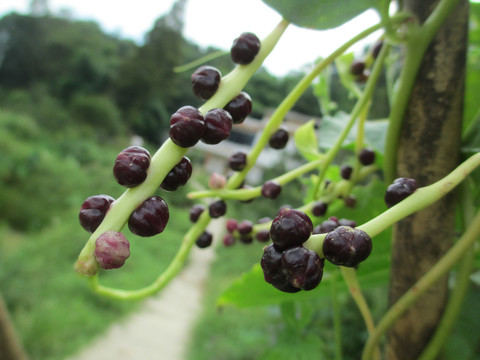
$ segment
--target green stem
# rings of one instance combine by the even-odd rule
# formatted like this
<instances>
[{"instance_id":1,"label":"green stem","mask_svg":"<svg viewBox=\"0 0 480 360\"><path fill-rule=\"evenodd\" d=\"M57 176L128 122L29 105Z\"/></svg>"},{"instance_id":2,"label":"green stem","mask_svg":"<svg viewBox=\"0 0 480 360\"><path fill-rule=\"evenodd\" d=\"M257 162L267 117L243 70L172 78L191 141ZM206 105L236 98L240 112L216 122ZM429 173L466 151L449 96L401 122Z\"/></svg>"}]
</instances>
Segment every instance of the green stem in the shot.
<instances>
[{"instance_id":1,"label":"green stem","mask_svg":"<svg viewBox=\"0 0 480 360\"><path fill-rule=\"evenodd\" d=\"M402 201L371 220L357 227L358 228L368 233L372 238L400 220L408 216L429 206L444 196L454 188L470 174L474 170L480 166L480 153L477 153L466 160L450 173L446 176L433 184L418 189L411 195ZM323 241L326 234L312 235L304 245L307 248L318 253L320 257L324 257L322 249Z\"/></svg>"},{"instance_id":2,"label":"green stem","mask_svg":"<svg viewBox=\"0 0 480 360\"><path fill-rule=\"evenodd\" d=\"M362 316L366 326L369 336L373 334L375 330L375 326L372 314L371 315L370 309L362 293L355 269L346 267L340 266L341 273L349 289L349 291L359 310ZM378 348L375 352L375 359L378 360L380 359L380 351Z\"/></svg>"},{"instance_id":3,"label":"green stem","mask_svg":"<svg viewBox=\"0 0 480 360\"><path fill-rule=\"evenodd\" d=\"M410 25L410 30L406 41L404 63L401 74L398 81L399 85L394 95L390 115L390 122L386 137L386 142L384 162L384 171L387 182L392 182L395 177L397 158L397 151L403 119L415 81L416 77L425 53L429 45L439 28L457 4L459 0L441 0L422 26L414 25Z\"/></svg>"},{"instance_id":4,"label":"green stem","mask_svg":"<svg viewBox=\"0 0 480 360\"><path fill-rule=\"evenodd\" d=\"M181 245L177 253L165 271L151 284L143 288L135 290L126 290L111 288L99 284L98 274L95 276L89 278L93 290L99 294L110 298L122 300L138 300L147 297L156 293L166 286L179 272L182 269L185 262L195 241L203 232L208 225L211 219L209 216L207 211L204 211L193 227L185 234Z\"/></svg>"},{"instance_id":5,"label":"green stem","mask_svg":"<svg viewBox=\"0 0 480 360\"><path fill-rule=\"evenodd\" d=\"M213 52L193 61L190 62L173 68L174 73L181 73L192 69L197 67L210 61L218 58L227 54L228 54L228 51L223 50L219 50L214 52Z\"/></svg>"},{"instance_id":6,"label":"green stem","mask_svg":"<svg viewBox=\"0 0 480 360\"><path fill-rule=\"evenodd\" d=\"M396 302L382 318L378 324L374 333L369 338L365 346L362 356L362 360L370 360L377 345L380 339L403 313L432 285L442 277L463 257L466 252L470 250L480 235L480 212L478 212L470 226L464 234L454 246L419 280Z\"/></svg>"},{"instance_id":7,"label":"green stem","mask_svg":"<svg viewBox=\"0 0 480 360\"><path fill-rule=\"evenodd\" d=\"M195 199L207 197L218 197L225 199L247 200L261 196L261 186L249 189L228 189L208 190L192 192L186 195L190 199ZM322 163L324 159L319 159L305 164L282 175L271 180L277 181L279 184L284 185L308 172L318 168Z\"/></svg>"},{"instance_id":8,"label":"green stem","mask_svg":"<svg viewBox=\"0 0 480 360\"><path fill-rule=\"evenodd\" d=\"M247 174L254 165L258 157L268 142L274 131L279 127L285 116L304 92L306 91L314 79L329 65L340 55L357 42L379 29L382 25L378 24L365 30L351 39L341 46L325 59L318 63L310 73L303 78L280 104L272 115L262 134L250 153L247 159L247 165L242 171L237 173L229 179L228 188L235 188L239 186Z\"/></svg>"},{"instance_id":9,"label":"green stem","mask_svg":"<svg viewBox=\"0 0 480 360\"><path fill-rule=\"evenodd\" d=\"M94 257L94 253L96 239L103 233L110 230L118 231L122 229L130 215L143 201L156 191L165 177L175 165L179 163L188 150L176 145L169 138L152 157L146 180L141 185L127 190L121 197L114 201L101 224L91 236L82 250L75 265L76 271L83 275L94 276L99 270L99 266ZM212 108L222 108L241 91L250 78L258 69L279 40L288 25L288 21L282 20L272 32L262 41L260 51L252 62L247 65L239 65L222 79L219 88L213 97L198 110L204 114Z\"/></svg>"},{"instance_id":10,"label":"green stem","mask_svg":"<svg viewBox=\"0 0 480 360\"><path fill-rule=\"evenodd\" d=\"M334 336L335 342L335 360L342 360L342 347L341 324L341 320L340 307L338 301L338 293L336 285L337 281L338 274L336 271L332 276L332 280L330 281L331 293L333 312Z\"/></svg>"},{"instance_id":11,"label":"green stem","mask_svg":"<svg viewBox=\"0 0 480 360\"><path fill-rule=\"evenodd\" d=\"M460 312L470 283L470 275L474 267L475 251L467 251L459 263L454 287L450 293L449 300L441 320L437 327L435 332L429 343L420 356L418 360L432 360L436 359L440 351L442 350ZM460 188L461 192L461 201L464 219L464 228L470 226L473 220L475 213L475 208L467 184L463 184Z\"/></svg>"},{"instance_id":12,"label":"green stem","mask_svg":"<svg viewBox=\"0 0 480 360\"><path fill-rule=\"evenodd\" d=\"M325 163L318 177L314 193L314 197L318 196L320 185L323 181L327 170L340 149L343 142L347 136L358 117L371 100L377 82L381 73L386 55L388 51L388 46L383 46L377 59L367 82L363 93L352 110L349 121L345 127L342 130L335 143L325 155Z\"/></svg>"}]
</instances>

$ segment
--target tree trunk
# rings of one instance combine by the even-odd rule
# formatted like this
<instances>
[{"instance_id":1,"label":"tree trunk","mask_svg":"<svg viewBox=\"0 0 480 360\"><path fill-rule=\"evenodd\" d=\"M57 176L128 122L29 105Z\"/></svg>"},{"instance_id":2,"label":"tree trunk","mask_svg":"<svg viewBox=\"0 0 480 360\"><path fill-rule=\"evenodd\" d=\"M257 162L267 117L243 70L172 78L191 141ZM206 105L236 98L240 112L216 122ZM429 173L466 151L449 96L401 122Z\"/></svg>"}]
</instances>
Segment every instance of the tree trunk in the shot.
<instances>
[{"instance_id":1,"label":"tree trunk","mask_svg":"<svg viewBox=\"0 0 480 360\"><path fill-rule=\"evenodd\" d=\"M9 316L8 311L2 297L0 293L0 360L26 360L28 359L17 337Z\"/></svg>"},{"instance_id":2,"label":"tree trunk","mask_svg":"<svg viewBox=\"0 0 480 360\"><path fill-rule=\"evenodd\" d=\"M397 177L413 177L422 186L428 185L443 177L456 167L459 160L468 23L468 0L460 0L458 6L440 29L426 53L421 66L404 119L398 152ZM393 236L392 265L389 301L391 305L432 267L452 245L454 237L455 209L454 194L446 197L432 206L405 219L394 226ZM390 360L416 359L429 341L440 319L447 300L447 277L444 277L413 305L404 316L397 321L388 335L386 358ZM404 0L404 9L416 15L421 22L425 20L438 1L432 0Z\"/></svg>"}]
</instances>

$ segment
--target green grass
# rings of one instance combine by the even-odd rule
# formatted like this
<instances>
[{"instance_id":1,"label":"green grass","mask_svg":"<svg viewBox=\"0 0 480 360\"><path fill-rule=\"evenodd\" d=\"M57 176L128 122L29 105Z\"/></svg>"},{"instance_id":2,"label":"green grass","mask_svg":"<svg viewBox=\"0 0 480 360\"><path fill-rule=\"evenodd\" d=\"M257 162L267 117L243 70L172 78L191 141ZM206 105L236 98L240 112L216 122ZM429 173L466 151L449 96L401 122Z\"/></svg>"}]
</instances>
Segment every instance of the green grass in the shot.
<instances>
[{"instance_id":1,"label":"green grass","mask_svg":"<svg viewBox=\"0 0 480 360\"><path fill-rule=\"evenodd\" d=\"M22 342L32 360L63 359L73 354L107 329L110 324L138 307L138 302L124 302L103 298L92 292L86 280L79 276L73 268L78 255L90 235L78 224L78 210L87 196L104 193L117 197L125 190L114 181L112 170L113 162L119 151L128 145L128 138L113 138L106 142L99 142L92 138L85 138L72 128L63 129L61 134L54 131L44 131L31 116L0 111L0 292L4 298ZM186 189L176 192L159 194L168 201L171 216L165 232L152 238L141 238L130 233L127 227L124 231L131 243L131 255L122 269L101 272L101 282L107 285L128 289L140 288L151 283L167 265L176 252L185 233L189 229L188 211L182 199Z\"/></svg>"}]
</instances>

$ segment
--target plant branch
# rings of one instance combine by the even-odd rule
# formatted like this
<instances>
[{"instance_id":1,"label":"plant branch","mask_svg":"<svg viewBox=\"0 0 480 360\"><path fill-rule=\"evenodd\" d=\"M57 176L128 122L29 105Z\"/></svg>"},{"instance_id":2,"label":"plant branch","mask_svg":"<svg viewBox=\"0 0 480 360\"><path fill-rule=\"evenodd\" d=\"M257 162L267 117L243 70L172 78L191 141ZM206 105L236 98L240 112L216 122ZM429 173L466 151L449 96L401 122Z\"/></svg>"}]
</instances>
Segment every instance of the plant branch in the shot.
<instances>
[{"instance_id":1,"label":"plant branch","mask_svg":"<svg viewBox=\"0 0 480 360\"><path fill-rule=\"evenodd\" d=\"M447 273L471 248L480 235L480 210L476 215L468 229L455 245L414 285L396 302L382 318L378 324L373 335L369 337L364 349L362 356L362 360L370 360L377 344L380 339L403 313L424 293L428 290L428 288Z\"/></svg>"}]
</instances>

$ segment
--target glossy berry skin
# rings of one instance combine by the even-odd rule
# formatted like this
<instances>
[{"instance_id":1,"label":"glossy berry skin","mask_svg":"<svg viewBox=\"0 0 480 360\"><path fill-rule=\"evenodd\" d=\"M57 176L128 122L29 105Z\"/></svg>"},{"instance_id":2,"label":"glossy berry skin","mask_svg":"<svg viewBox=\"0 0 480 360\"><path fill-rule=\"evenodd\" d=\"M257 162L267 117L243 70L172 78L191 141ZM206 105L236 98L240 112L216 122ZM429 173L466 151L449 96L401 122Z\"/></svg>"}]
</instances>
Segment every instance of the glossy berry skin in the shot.
<instances>
[{"instance_id":1,"label":"glossy berry skin","mask_svg":"<svg viewBox=\"0 0 480 360\"><path fill-rule=\"evenodd\" d=\"M264 274L264 278L267 283L269 283L279 290L285 292L290 293L294 293L300 291L301 289L293 286L289 280L286 276L282 268L282 251L278 250L273 243L264 248L264 252L260 262Z\"/></svg>"},{"instance_id":2,"label":"glossy berry skin","mask_svg":"<svg viewBox=\"0 0 480 360\"><path fill-rule=\"evenodd\" d=\"M270 237L277 248L283 250L302 245L310 236L313 230L313 225L310 218L304 213L295 209L287 209L282 210L274 219L270 228Z\"/></svg>"},{"instance_id":3,"label":"glossy berry skin","mask_svg":"<svg viewBox=\"0 0 480 360\"><path fill-rule=\"evenodd\" d=\"M319 234L328 233L332 231L338 227L339 226L338 220L335 219L337 218L328 218L330 219L323 221L319 226L317 231L317 228L315 232L319 231L318 232Z\"/></svg>"},{"instance_id":4,"label":"glossy berry skin","mask_svg":"<svg viewBox=\"0 0 480 360\"><path fill-rule=\"evenodd\" d=\"M261 193L263 197L271 199L275 199L276 198L280 195L282 188L281 184L276 181L272 180L267 180L262 186Z\"/></svg>"},{"instance_id":5,"label":"glossy berry skin","mask_svg":"<svg viewBox=\"0 0 480 360\"><path fill-rule=\"evenodd\" d=\"M171 117L169 135L171 140L177 145L181 147L186 148L193 146L200 140L204 133L205 129L204 117L195 107L189 106L184 106L176 111Z\"/></svg>"},{"instance_id":6,"label":"glossy berry skin","mask_svg":"<svg viewBox=\"0 0 480 360\"><path fill-rule=\"evenodd\" d=\"M252 110L252 101L250 96L246 92L242 92L231 100L224 108L225 110L229 112L232 117L233 124L239 124L243 123L247 116L251 114Z\"/></svg>"},{"instance_id":7,"label":"glossy berry skin","mask_svg":"<svg viewBox=\"0 0 480 360\"><path fill-rule=\"evenodd\" d=\"M222 109L216 108L218 109L213 109L207 112L204 119L205 123L205 130L201 138L202 142L209 144L217 144L229 137L232 127L232 118L230 114L226 111Z\"/></svg>"},{"instance_id":8,"label":"glossy berry skin","mask_svg":"<svg viewBox=\"0 0 480 360\"><path fill-rule=\"evenodd\" d=\"M120 268L125 262L130 255L130 250L129 252L130 245L124 234L114 231L107 231L99 236L96 240L95 245L94 256L100 267L107 270L110 269Z\"/></svg>"},{"instance_id":9,"label":"glossy berry skin","mask_svg":"<svg viewBox=\"0 0 480 360\"><path fill-rule=\"evenodd\" d=\"M120 185L129 188L140 185L147 177L147 171L150 164L150 153L145 149L138 146L130 146L119 153L115 161L113 172L115 178Z\"/></svg>"},{"instance_id":10,"label":"glossy berry skin","mask_svg":"<svg viewBox=\"0 0 480 360\"><path fill-rule=\"evenodd\" d=\"M359 160L362 165L367 166L373 164L375 161L375 153L372 149L368 148L364 148L359 152L358 156Z\"/></svg>"},{"instance_id":11,"label":"glossy berry skin","mask_svg":"<svg viewBox=\"0 0 480 360\"><path fill-rule=\"evenodd\" d=\"M272 134L269 140L269 145L274 149L284 149L289 139L289 135L286 129L281 128Z\"/></svg>"},{"instance_id":12,"label":"glossy berry skin","mask_svg":"<svg viewBox=\"0 0 480 360\"><path fill-rule=\"evenodd\" d=\"M268 230L258 230L256 234L256 239L260 242L265 242L269 241L270 237L269 232Z\"/></svg>"},{"instance_id":13,"label":"glossy berry skin","mask_svg":"<svg viewBox=\"0 0 480 360\"><path fill-rule=\"evenodd\" d=\"M189 215L190 221L194 223L197 222L200 216L203 212L205 210L205 206L204 206L200 204L195 204L190 208Z\"/></svg>"},{"instance_id":14,"label":"glossy berry skin","mask_svg":"<svg viewBox=\"0 0 480 360\"><path fill-rule=\"evenodd\" d=\"M372 243L371 239L367 233L361 230L352 228L347 226L340 226L333 231L328 233L324 239L323 248L323 252L326 259L333 264L349 267L354 267L364 260L370 255L372 248Z\"/></svg>"},{"instance_id":15,"label":"glossy berry skin","mask_svg":"<svg viewBox=\"0 0 480 360\"><path fill-rule=\"evenodd\" d=\"M353 167L349 165L342 165L340 169L340 174L343 179L348 180L350 179L353 171Z\"/></svg>"},{"instance_id":16,"label":"glossy berry skin","mask_svg":"<svg viewBox=\"0 0 480 360\"><path fill-rule=\"evenodd\" d=\"M196 96L203 100L207 100L211 98L216 92L219 86L221 79L221 74L219 70L213 67L209 66L201 66L191 75L192 87L193 91Z\"/></svg>"},{"instance_id":17,"label":"glossy berry skin","mask_svg":"<svg viewBox=\"0 0 480 360\"><path fill-rule=\"evenodd\" d=\"M79 212L79 221L82 227L89 232L92 233L96 230L103 220L106 214L114 200L111 196L105 195L96 195L87 198L83 203Z\"/></svg>"},{"instance_id":18,"label":"glossy berry skin","mask_svg":"<svg viewBox=\"0 0 480 360\"><path fill-rule=\"evenodd\" d=\"M197 238L195 244L196 242L197 247L201 248L205 248L209 247L212 243L213 239L213 237L211 233L207 231L205 231Z\"/></svg>"},{"instance_id":19,"label":"glossy berry skin","mask_svg":"<svg viewBox=\"0 0 480 360\"><path fill-rule=\"evenodd\" d=\"M359 75L363 74L363 73L365 69L365 62L357 60L355 61L353 61L350 67L350 73L355 76L359 76Z\"/></svg>"},{"instance_id":20,"label":"glossy berry skin","mask_svg":"<svg viewBox=\"0 0 480 360\"><path fill-rule=\"evenodd\" d=\"M312 208L312 212L314 216L319 217L325 215L326 212L328 208L328 204L322 201L317 201L319 202L315 202Z\"/></svg>"},{"instance_id":21,"label":"glossy berry skin","mask_svg":"<svg viewBox=\"0 0 480 360\"><path fill-rule=\"evenodd\" d=\"M131 215L128 221L128 226L132 233L144 237L154 236L164 231L169 219L169 211L167 203L159 196L152 196L144 201Z\"/></svg>"},{"instance_id":22,"label":"glossy berry skin","mask_svg":"<svg viewBox=\"0 0 480 360\"><path fill-rule=\"evenodd\" d=\"M338 222L339 226L348 226L353 228L357 225L355 221L347 219L341 218L343 219L339 219Z\"/></svg>"},{"instance_id":23,"label":"glossy berry skin","mask_svg":"<svg viewBox=\"0 0 480 360\"><path fill-rule=\"evenodd\" d=\"M222 200L218 200L210 204L208 209L209 211L209 215L213 218L218 218L222 216L226 213L227 207L226 203Z\"/></svg>"},{"instance_id":24,"label":"glossy berry skin","mask_svg":"<svg viewBox=\"0 0 480 360\"><path fill-rule=\"evenodd\" d=\"M319 258L318 254L303 247L294 247L283 252L281 257L282 269L286 276L294 287L304 290L311 290L318 286L322 278L323 274L324 260Z\"/></svg>"},{"instance_id":25,"label":"glossy berry skin","mask_svg":"<svg viewBox=\"0 0 480 360\"><path fill-rule=\"evenodd\" d=\"M242 152L236 152L230 156L229 160L228 160L230 168L235 171L242 171L245 167L247 163L247 157L246 153Z\"/></svg>"},{"instance_id":26,"label":"glossy berry skin","mask_svg":"<svg viewBox=\"0 0 480 360\"><path fill-rule=\"evenodd\" d=\"M180 162L170 171L164 179L160 186L164 190L171 191L175 191L178 187L183 186L187 183L192 173L192 165L189 159L184 156Z\"/></svg>"},{"instance_id":27,"label":"glossy berry skin","mask_svg":"<svg viewBox=\"0 0 480 360\"><path fill-rule=\"evenodd\" d=\"M243 220L238 224L237 231L242 235L246 235L251 233L253 229L253 224L252 222L247 220Z\"/></svg>"},{"instance_id":28,"label":"glossy berry skin","mask_svg":"<svg viewBox=\"0 0 480 360\"><path fill-rule=\"evenodd\" d=\"M386 191L384 199L387 206L391 207L395 205L403 200L415 192L418 188L418 184L415 179L407 178L398 178L394 180L393 184L389 185Z\"/></svg>"},{"instance_id":29,"label":"glossy berry skin","mask_svg":"<svg viewBox=\"0 0 480 360\"><path fill-rule=\"evenodd\" d=\"M231 48L230 53L232 61L237 64L244 65L251 63L260 50L261 43L258 37L254 33L245 32L235 39Z\"/></svg>"}]
</instances>

